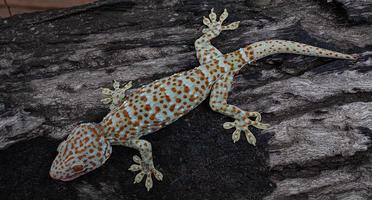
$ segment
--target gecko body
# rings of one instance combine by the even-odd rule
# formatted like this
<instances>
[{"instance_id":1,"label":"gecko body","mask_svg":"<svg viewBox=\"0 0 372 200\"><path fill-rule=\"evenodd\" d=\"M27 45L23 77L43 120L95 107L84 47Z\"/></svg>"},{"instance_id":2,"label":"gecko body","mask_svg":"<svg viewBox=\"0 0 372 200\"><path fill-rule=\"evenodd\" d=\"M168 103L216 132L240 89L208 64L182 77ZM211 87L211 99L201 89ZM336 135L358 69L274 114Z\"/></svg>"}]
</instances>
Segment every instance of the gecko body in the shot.
<instances>
[{"instance_id":1,"label":"gecko body","mask_svg":"<svg viewBox=\"0 0 372 200\"><path fill-rule=\"evenodd\" d=\"M141 182L146 175L145 185L148 191L153 186L152 175L159 181L163 179L163 174L154 168L151 143L141 138L142 136L159 130L183 116L197 106L209 96L210 98L209 104L213 110L233 118L234 122L227 122L223 124L224 129L236 128L232 135L233 142L239 141L241 132L245 134L247 141L254 146L257 140L247 127L252 126L263 130L269 126L261 122L261 113L245 111L233 105L227 104L228 93L231 87L234 76L245 64L253 64L259 59L277 53L286 53L354 60L352 55L344 54L291 41L277 40L270 40L257 42L227 54L223 54L211 44L210 40L216 37L224 30L233 30L238 28L239 22L235 22L226 26L221 25L228 15L226 8L217 21L217 18L212 8L209 18L204 17L203 23L209 28L203 30L203 35L194 42L200 66L193 69L172 75L153 82L135 90L130 94L126 96L124 91L131 87L131 83L120 89L118 82L114 83L114 91L104 88L103 93L110 96L102 101L110 105L111 111L105 116L101 123L89 123L78 125L59 146L57 150L58 154L51 167L50 174L51 178L67 181L74 179L103 165L111 154L111 145L121 145L137 149L140 153L140 157L135 155L133 159L135 163L128 170L140 173L135 176L135 183Z\"/></svg>"}]
</instances>

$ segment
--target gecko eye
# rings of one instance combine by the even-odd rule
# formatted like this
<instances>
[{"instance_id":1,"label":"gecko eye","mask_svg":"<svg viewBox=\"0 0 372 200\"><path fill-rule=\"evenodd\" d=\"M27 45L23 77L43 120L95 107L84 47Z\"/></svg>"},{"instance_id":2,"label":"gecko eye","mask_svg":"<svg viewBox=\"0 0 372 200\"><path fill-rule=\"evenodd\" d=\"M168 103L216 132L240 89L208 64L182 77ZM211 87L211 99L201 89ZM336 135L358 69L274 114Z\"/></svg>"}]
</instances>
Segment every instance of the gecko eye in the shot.
<instances>
[{"instance_id":1,"label":"gecko eye","mask_svg":"<svg viewBox=\"0 0 372 200\"><path fill-rule=\"evenodd\" d=\"M70 168L74 169L72 170L77 173L83 171L84 170L84 166L81 164L75 164Z\"/></svg>"}]
</instances>

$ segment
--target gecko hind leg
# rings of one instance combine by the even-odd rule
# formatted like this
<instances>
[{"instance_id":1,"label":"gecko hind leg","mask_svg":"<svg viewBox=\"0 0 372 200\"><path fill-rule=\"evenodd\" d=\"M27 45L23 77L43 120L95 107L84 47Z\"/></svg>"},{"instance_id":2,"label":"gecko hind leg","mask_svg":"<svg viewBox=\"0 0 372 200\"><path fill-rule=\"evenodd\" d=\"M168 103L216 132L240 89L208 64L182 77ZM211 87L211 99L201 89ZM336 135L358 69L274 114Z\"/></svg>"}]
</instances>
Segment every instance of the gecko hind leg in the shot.
<instances>
[{"instance_id":1,"label":"gecko hind leg","mask_svg":"<svg viewBox=\"0 0 372 200\"><path fill-rule=\"evenodd\" d=\"M245 111L233 105L227 104L228 93L231 88L232 83L234 75L234 72L229 72L224 75L218 80L216 82L213 86L210 97L210 105L213 110L222 114L226 115L235 119L235 121L231 122L225 122L222 126L226 129L236 128L232 135L232 139L235 144L240 138L241 131L244 132L247 140L250 144L255 145L256 143L256 138L248 128L249 126L253 126L260 129L265 129L270 126L267 124L261 123L261 117L260 113L256 112L251 112ZM255 120L251 120L250 117L255 117Z\"/></svg>"},{"instance_id":2,"label":"gecko hind leg","mask_svg":"<svg viewBox=\"0 0 372 200\"><path fill-rule=\"evenodd\" d=\"M110 104L110 110L112 110L118 107L124 102L126 95L126 91L132 87L132 83L131 81L126 84L121 88L120 89L120 84L118 81L114 80L113 86L114 90L112 90L108 88L102 88L102 94L106 96L108 96L100 101L104 104Z\"/></svg>"}]
</instances>

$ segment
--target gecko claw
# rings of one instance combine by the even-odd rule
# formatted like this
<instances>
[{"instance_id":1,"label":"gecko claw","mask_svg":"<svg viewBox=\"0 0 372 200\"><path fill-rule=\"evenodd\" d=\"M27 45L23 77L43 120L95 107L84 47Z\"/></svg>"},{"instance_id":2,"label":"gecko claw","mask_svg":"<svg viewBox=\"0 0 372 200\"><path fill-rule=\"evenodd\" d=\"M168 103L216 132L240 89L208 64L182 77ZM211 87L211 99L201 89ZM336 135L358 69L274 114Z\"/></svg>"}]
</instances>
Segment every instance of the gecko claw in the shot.
<instances>
[{"instance_id":1,"label":"gecko claw","mask_svg":"<svg viewBox=\"0 0 372 200\"><path fill-rule=\"evenodd\" d=\"M153 183L152 178L150 173L146 175L148 176L147 177L145 182L145 186L148 192L153 186Z\"/></svg>"},{"instance_id":2,"label":"gecko claw","mask_svg":"<svg viewBox=\"0 0 372 200\"><path fill-rule=\"evenodd\" d=\"M110 104L112 102L112 98L103 98L105 99L101 99L101 102L104 104Z\"/></svg>"},{"instance_id":3,"label":"gecko claw","mask_svg":"<svg viewBox=\"0 0 372 200\"><path fill-rule=\"evenodd\" d=\"M162 173L155 169L153 165L148 166L148 164L144 163L142 159L138 156L136 155L134 156L133 157L133 161L138 164L132 164L128 170L134 172L140 171L135 177L134 182L134 184L139 183L143 180L143 179L146 174L145 186L148 192L153 186L152 174L158 181L162 181L163 177Z\"/></svg>"},{"instance_id":4,"label":"gecko claw","mask_svg":"<svg viewBox=\"0 0 372 200\"><path fill-rule=\"evenodd\" d=\"M134 184L139 183L141 182L145 174L142 170L141 172L136 175L135 177Z\"/></svg>"},{"instance_id":5,"label":"gecko claw","mask_svg":"<svg viewBox=\"0 0 372 200\"><path fill-rule=\"evenodd\" d=\"M226 122L223 124L223 128L226 129L230 129L234 127L235 127L235 122Z\"/></svg>"},{"instance_id":6,"label":"gecko claw","mask_svg":"<svg viewBox=\"0 0 372 200\"><path fill-rule=\"evenodd\" d=\"M132 81L131 81L126 84L121 88L120 89L120 84L118 81L114 80L113 86L114 90L112 90L108 88L102 88L102 94L108 97L101 100L102 103L105 104L110 104L110 110L112 110L118 107L124 102L126 95L126 91L132 87Z\"/></svg>"},{"instance_id":7,"label":"gecko claw","mask_svg":"<svg viewBox=\"0 0 372 200\"><path fill-rule=\"evenodd\" d=\"M226 19L228 16L228 14L227 9L224 9L224 11L220 16L218 22L217 20L217 16L213 8L212 8L210 13L208 17L203 16L203 24L207 26L208 28L202 30L204 31L202 31L204 34L211 31L212 32L217 35L219 35L221 31L226 30L234 30L238 28L240 22L238 21L225 26L222 26L222 24Z\"/></svg>"},{"instance_id":8,"label":"gecko claw","mask_svg":"<svg viewBox=\"0 0 372 200\"><path fill-rule=\"evenodd\" d=\"M268 129L270 126L270 124L261 123L256 121L256 123L251 125L259 129Z\"/></svg>"},{"instance_id":9,"label":"gecko claw","mask_svg":"<svg viewBox=\"0 0 372 200\"><path fill-rule=\"evenodd\" d=\"M203 16L203 24L207 26L210 26L211 24L211 22L207 17Z\"/></svg>"},{"instance_id":10,"label":"gecko claw","mask_svg":"<svg viewBox=\"0 0 372 200\"><path fill-rule=\"evenodd\" d=\"M225 7L224 11L220 16L219 20L222 24L224 20L228 17L228 13L226 8Z\"/></svg>"},{"instance_id":11,"label":"gecko claw","mask_svg":"<svg viewBox=\"0 0 372 200\"><path fill-rule=\"evenodd\" d=\"M136 163L141 164L142 160L139 156L135 155L133 157L133 161Z\"/></svg>"},{"instance_id":12,"label":"gecko claw","mask_svg":"<svg viewBox=\"0 0 372 200\"><path fill-rule=\"evenodd\" d=\"M214 12L214 8L212 8L210 13L209 16L210 19L212 23L216 22L216 17L217 17L215 13Z\"/></svg>"},{"instance_id":13,"label":"gecko claw","mask_svg":"<svg viewBox=\"0 0 372 200\"><path fill-rule=\"evenodd\" d=\"M245 130L244 128L245 135L248 142L249 143L253 145L254 146L256 146L256 139L254 135L252 133L247 127Z\"/></svg>"},{"instance_id":14,"label":"gecko claw","mask_svg":"<svg viewBox=\"0 0 372 200\"><path fill-rule=\"evenodd\" d=\"M235 127L235 130L232 135L232 139L234 143L235 143L240 140L241 132L242 130L245 134L246 138L248 142L249 143L255 146L256 144L256 138L248 128L251 125L257 128L262 129L267 129L269 126L269 124L260 123L261 117L260 113L256 112L248 112L247 119L243 120L236 120L233 122L226 122L223 124L223 128L226 129L230 129ZM255 121L248 119L248 117L256 117Z\"/></svg>"},{"instance_id":15,"label":"gecko claw","mask_svg":"<svg viewBox=\"0 0 372 200\"><path fill-rule=\"evenodd\" d=\"M234 22L228 25L224 26L222 26L222 30L234 30L238 28L240 23L240 21L235 21L237 22Z\"/></svg>"},{"instance_id":16,"label":"gecko claw","mask_svg":"<svg viewBox=\"0 0 372 200\"><path fill-rule=\"evenodd\" d=\"M136 164L132 164L128 170L134 172L139 171L143 168L141 166Z\"/></svg>"},{"instance_id":17,"label":"gecko claw","mask_svg":"<svg viewBox=\"0 0 372 200\"><path fill-rule=\"evenodd\" d=\"M239 142L241 130L237 128L233 133L232 135L232 139L235 144L238 140Z\"/></svg>"},{"instance_id":18,"label":"gecko claw","mask_svg":"<svg viewBox=\"0 0 372 200\"><path fill-rule=\"evenodd\" d=\"M154 168L153 170L152 168L152 171L155 177L158 181L162 181L163 180L163 176L161 172L160 172Z\"/></svg>"}]
</instances>

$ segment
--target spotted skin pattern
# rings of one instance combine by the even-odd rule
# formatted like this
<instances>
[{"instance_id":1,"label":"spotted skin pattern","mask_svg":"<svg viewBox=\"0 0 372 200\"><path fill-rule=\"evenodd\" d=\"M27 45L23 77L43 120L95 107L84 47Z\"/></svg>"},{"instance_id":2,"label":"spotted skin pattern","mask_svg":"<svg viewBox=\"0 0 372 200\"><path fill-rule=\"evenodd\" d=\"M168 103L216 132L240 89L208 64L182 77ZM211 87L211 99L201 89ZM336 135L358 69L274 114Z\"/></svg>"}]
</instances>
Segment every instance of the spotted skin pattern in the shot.
<instances>
[{"instance_id":1,"label":"spotted skin pattern","mask_svg":"<svg viewBox=\"0 0 372 200\"><path fill-rule=\"evenodd\" d=\"M64 181L69 181L89 172L103 165L111 154L111 145L121 145L137 149L140 153L140 157L136 155L133 158L134 163L128 170L139 173L134 178L134 183L139 183L146 175L145 186L149 191L153 185L152 176L161 181L163 177L162 173L155 169L153 161L151 143L140 138L144 135L155 132L173 122L193 109L210 96L209 104L213 110L233 118L234 122L227 122L222 125L226 129L236 128L231 137L234 143L239 140L241 132L245 134L247 141L254 146L257 140L247 127L253 126L262 130L270 126L261 122L261 115L257 112L248 112L227 103L228 93L231 87L234 76L245 64L253 64L259 59L276 53L288 53L324 57L354 60L356 57L295 42L280 40L270 40L257 42L230 53L223 54L211 44L210 40L216 37L224 30L233 30L239 27L239 22L235 22L228 25L221 25L228 15L226 8L218 20L213 8L208 18L204 17L203 22L207 27L200 38L196 40L195 46L200 66L193 69L166 77L134 90L131 94L126 95L125 91L131 87L131 82L121 88L118 82L114 82L114 90L103 89L103 94L110 97L103 99L103 103L110 104L110 111L99 124L90 123L82 124L75 128L65 141L58 146L58 154L53 163L49 173L52 178Z\"/></svg>"}]
</instances>

